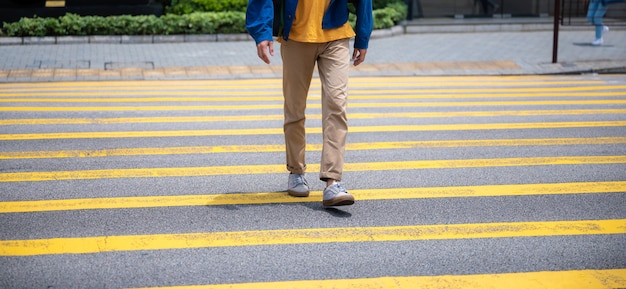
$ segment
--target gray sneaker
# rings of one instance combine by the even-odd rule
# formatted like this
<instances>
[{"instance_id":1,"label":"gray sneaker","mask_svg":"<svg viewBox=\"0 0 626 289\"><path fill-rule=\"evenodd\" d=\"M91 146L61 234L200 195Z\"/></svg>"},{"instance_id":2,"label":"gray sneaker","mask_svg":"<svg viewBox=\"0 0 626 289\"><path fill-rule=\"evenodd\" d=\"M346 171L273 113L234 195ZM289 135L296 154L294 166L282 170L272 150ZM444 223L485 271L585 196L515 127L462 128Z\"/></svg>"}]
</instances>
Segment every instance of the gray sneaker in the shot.
<instances>
[{"instance_id":1,"label":"gray sneaker","mask_svg":"<svg viewBox=\"0 0 626 289\"><path fill-rule=\"evenodd\" d=\"M354 204L355 200L353 196L349 194L340 182L335 182L335 183L326 188L323 193L323 206L339 206L350 205Z\"/></svg>"},{"instance_id":2,"label":"gray sneaker","mask_svg":"<svg viewBox=\"0 0 626 289\"><path fill-rule=\"evenodd\" d=\"M289 195L297 197L308 197L309 195L310 190L307 182L303 174L289 174L288 185L288 190L287 190Z\"/></svg>"}]
</instances>

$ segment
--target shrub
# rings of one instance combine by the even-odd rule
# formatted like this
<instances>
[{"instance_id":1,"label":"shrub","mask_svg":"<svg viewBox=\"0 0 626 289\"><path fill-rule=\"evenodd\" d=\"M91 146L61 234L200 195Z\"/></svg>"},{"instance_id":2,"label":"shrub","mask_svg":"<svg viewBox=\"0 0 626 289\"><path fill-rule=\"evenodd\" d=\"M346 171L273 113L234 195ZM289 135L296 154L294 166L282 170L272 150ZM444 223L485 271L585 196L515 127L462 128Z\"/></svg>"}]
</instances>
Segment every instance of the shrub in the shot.
<instances>
[{"instance_id":1,"label":"shrub","mask_svg":"<svg viewBox=\"0 0 626 289\"><path fill-rule=\"evenodd\" d=\"M163 21L159 18L153 15L142 15L140 16L134 16L132 17L126 16L125 20L127 24L126 31L131 31L135 35L150 35L159 34L166 29ZM115 34L127 34L124 27L116 27L117 32L119 32ZM116 22L115 20L112 22Z\"/></svg>"},{"instance_id":2,"label":"shrub","mask_svg":"<svg viewBox=\"0 0 626 289\"><path fill-rule=\"evenodd\" d=\"M85 35L90 32L85 29L85 23L87 23L89 17L82 17L76 14L69 13L59 18L61 26L64 30L65 34L70 35Z\"/></svg>"},{"instance_id":3,"label":"shrub","mask_svg":"<svg viewBox=\"0 0 626 289\"><path fill-rule=\"evenodd\" d=\"M383 9L387 7L391 4L402 3L402 4L406 3L402 0L372 0L373 9L375 10L379 9Z\"/></svg>"},{"instance_id":4,"label":"shrub","mask_svg":"<svg viewBox=\"0 0 626 289\"><path fill-rule=\"evenodd\" d=\"M166 13L178 14L179 15L186 14L190 14L196 12L229 12L227 11L235 12L233 11L245 12L247 5L247 0L172 0L169 6L166 7Z\"/></svg>"},{"instance_id":5,"label":"shrub","mask_svg":"<svg viewBox=\"0 0 626 289\"><path fill-rule=\"evenodd\" d=\"M198 12L196 13L182 15L168 14L161 17L165 29L163 34L204 34L227 33L246 33L245 22L245 14L242 12L230 12L202 13Z\"/></svg>"},{"instance_id":6,"label":"shrub","mask_svg":"<svg viewBox=\"0 0 626 289\"><path fill-rule=\"evenodd\" d=\"M406 19L406 18L408 14L408 9L407 5L403 2L394 2L396 3L391 3L384 9L389 9L388 12L389 12L389 16L395 25Z\"/></svg>"},{"instance_id":7,"label":"shrub","mask_svg":"<svg viewBox=\"0 0 626 289\"><path fill-rule=\"evenodd\" d=\"M245 25L245 12L224 12L220 13L209 14L215 17L212 22L217 24L217 30L221 33L227 34L246 33L247 31Z\"/></svg>"},{"instance_id":8,"label":"shrub","mask_svg":"<svg viewBox=\"0 0 626 289\"><path fill-rule=\"evenodd\" d=\"M219 12L215 13L195 13L183 15L168 14L159 18L153 15L132 16L127 15L100 17L102 16L86 16L82 17L75 14L68 14L58 18L23 18L16 22L4 24L0 35L9 36L48 36L71 35L117 35L194 34L235 33L245 33L245 14L241 12Z\"/></svg>"},{"instance_id":9,"label":"shrub","mask_svg":"<svg viewBox=\"0 0 626 289\"><path fill-rule=\"evenodd\" d=\"M375 5L387 5L382 8L374 8L373 14L374 22L374 29L383 29L392 27L400 22L405 19L408 13L408 8L406 4L401 0L376 0L372 3ZM351 12L349 16L349 20L353 27L356 23L356 17L354 14L354 7L348 6Z\"/></svg>"},{"instance_id":10,"label":"shrub","mask_svg":"<svg viewBox=\"0 0 626 289\"><path fill-rule=\"evenodd\" d=\"M55 19L41 18L35 17L33 18L23 18L16 22L4 25L4 29L7 35L12 36L36 36L57 35L60 29L58 21Z\"/></svg>"}]
</instances>

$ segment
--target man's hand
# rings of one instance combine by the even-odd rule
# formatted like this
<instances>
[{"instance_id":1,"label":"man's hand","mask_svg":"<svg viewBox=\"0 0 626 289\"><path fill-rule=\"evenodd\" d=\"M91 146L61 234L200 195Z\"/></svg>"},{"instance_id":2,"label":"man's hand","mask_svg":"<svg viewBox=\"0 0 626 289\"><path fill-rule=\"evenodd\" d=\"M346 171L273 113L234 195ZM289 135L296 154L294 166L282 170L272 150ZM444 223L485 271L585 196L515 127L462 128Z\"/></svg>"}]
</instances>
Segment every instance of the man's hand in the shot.
<instances>
[{"instance_id":1,"label":"man's hand","mask_svg":"<svg viewBox=\"0 0 626 289\"><path fill-rule=\"evenodd\" d=\"M367 51L367 49L365 49L355 48L353 52L352 59L354 62L354 66L357 66L363 62L364 62Z\"/></svg>"},{"instance_id":2,"label":"man's hand","mask_svg":"<svg viewBox=\"0 0 626 289\"><path fill-rule=\"evenodd\" d=\"M270 64L270 56L274 56L274 54L273 41L265 40L257 44L257 51L258 57L262 60L267 64Z\"/></svg>"}]
</instances>

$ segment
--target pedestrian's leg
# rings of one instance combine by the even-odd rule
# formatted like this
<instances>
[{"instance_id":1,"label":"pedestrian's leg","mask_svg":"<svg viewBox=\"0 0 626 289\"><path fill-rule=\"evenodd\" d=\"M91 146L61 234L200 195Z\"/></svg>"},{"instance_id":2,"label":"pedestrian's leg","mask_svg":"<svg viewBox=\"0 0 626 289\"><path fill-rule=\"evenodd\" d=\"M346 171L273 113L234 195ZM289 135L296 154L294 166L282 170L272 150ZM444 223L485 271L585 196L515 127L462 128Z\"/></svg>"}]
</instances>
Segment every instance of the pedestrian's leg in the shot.
<instances>
[{"instance_id":1,"label":"pedestrian's leg","mask_svg":"<svg viewBox=\"0 0 626 289\"><path fill-rule=\"evenodd\" d=\"M322 86L322 112L323 146L320 170L320 179L326 181L327 179L341 181L344 162L345 148L347 133L348 131L346 110L347 106L348 84L348 80L350 60L350 48L348 39L344 39L331 42L321 47L324 49L320 54L318 60L318 69Z\"/></svg>"},{"instance_id":2,"label":"pedestrian's leg","mask_svg":"<svg viewBox=\"0 0 626 289\"><path fill-rule=\"evenodd\" d=\"M607 8L606 6L602 4L600 0L592 0L590 3L587 15L587 21L594 25L595 25L595 39L594 44L601 44L601 42L604 30L603 19L604 15L606 14Z\"/></svg>"},{"instance_id":3,"label":"pedestrian's leg","mask_svg":"<svg viewBox=\"0 0 626 289\"><path fill-rule=\"evenodd\" d=\"M320 179L326 182L326 187L323 192L323 198L322 205L327 206L341 206L354 204L355 200L348 192L341 182L343 169L346 139L348 129L346 116L348 79L350 62L350 53L349 40L345 39L331 42L325 45L318 59L318 69L322 86L322 111L323 145L322 157L320 169Z\"/></svg>"},{"instance_id":4,"label":"pedestrian's leg","mask_svg":"<svg viewBox=\"0 0 626 289\"><path fill-rule=\"evenodd\" d=\"M600 3L594 15L595 31L595 36L596 40L591 44L596 45L602 45L603 43L603 34L605 30L609 30L604 25L602 20L606 12L607 7L601 3Z\"/></svg>"},{"instance_id":5,"label":"pedestrian's leg","mask_svg":"<svg viewBox=\"0 0 626 289\"><path fill-rule=\"evenodd\" d=\"M603 31L604 25L596 25L595 28L595 38L598 39L602 39L603 37Z\"/></svg>"},{"instance_id":6,"label":"pedestrian's leg","mask_svg":"<svg viewBox=\"0 0 626 289\"><path fill-rule=\"evenodd\" d=\"M591 0L589 3L588 9L586 17L587 22L588 22L593 25L595 25L594 21L595 19L595 11L597 10L599 3L600 5L599 1L593 0Z\"/></svg>"},{"instance_id":7,"label":"pedestrian's leg","mask_svg":"<svg viewBox=\"0 0 626 289\"><path fill-rule=\"evenodd\" d=\"M283 41L281 44L281 55L283 62L283 84L284 106L284 132L286 148L286 164L289 171L294 174L304 174L306 168L305 155L306 140L305 127L305 113L307 96L315 64L316 45L292 41Z\"/></svg>"}]
</instances>

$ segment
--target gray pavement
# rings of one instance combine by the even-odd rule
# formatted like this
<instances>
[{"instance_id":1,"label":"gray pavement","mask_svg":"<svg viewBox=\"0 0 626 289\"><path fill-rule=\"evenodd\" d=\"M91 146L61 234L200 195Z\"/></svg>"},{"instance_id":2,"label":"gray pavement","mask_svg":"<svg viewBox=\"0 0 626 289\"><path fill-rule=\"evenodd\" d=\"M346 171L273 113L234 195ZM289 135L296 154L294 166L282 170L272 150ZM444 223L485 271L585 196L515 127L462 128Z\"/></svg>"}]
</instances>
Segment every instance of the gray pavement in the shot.
<instances>
[{"instance_id":1,"label":"gray pavement","mask_svg":"<svg viewBox=\"0 0 626 289\"><path fill-rule=\"evenodd\" d=\"M617 272L618 277L596 277L608 289L625 288L626 249L626 205L626 93L624 75L571 75L563 76L478 77L352 78L349 104L350 132L343 180L358 203L342 208L323 208L320 199L324 183L317 180L322 138L319 79L313 82L307 108L308 179L313 191L310 198L290 198L284 190L287 173L284 165L280 79L241 81L142 81L114 82L2 83L0 149L0 288L163 288L167 286L254 288L424 288L419 281L394 282L392 278L433 277L449 288L509 288L508 284L522 284L521 288L578 288L590 282L573 279L585 273ZM379 233L354 234L357 230L385 229ZM485 281L482 286L466 282L470 276ZM354 279L365 280L362 286L350 284ZM566 274L546 278L545 272ZM78 248L89 248L90 252L74 253ZM17 251L32 255L16 256Z\"/></svg>"},{"instance_id":2,"label":"gray pavement","mask_svg":"<svg viewBox=\"0 0 626 289\"><path fill-rule=\"evenodd\" d=\"M389 29L375 31L368 52L366 62L352 71L352 76L393 75L511 75L610 72L626 72L626 28L621 25L614 26L606 36L604 45L600 47L590 46L593 36L592 27L582 25L561 27L558 40L557 62L553 64L553 26L547 17L531 19L497 19L478 22L454 19L446 21L416 21ZM0 82L29 81L149 79L212 79L266 77L280 77L281 71L278 44L271 65L265 65L256 56L254 42L246 35L210 35L188 36L126 36L15 38L0 38Z\"/></svg>"}]
</instances>

